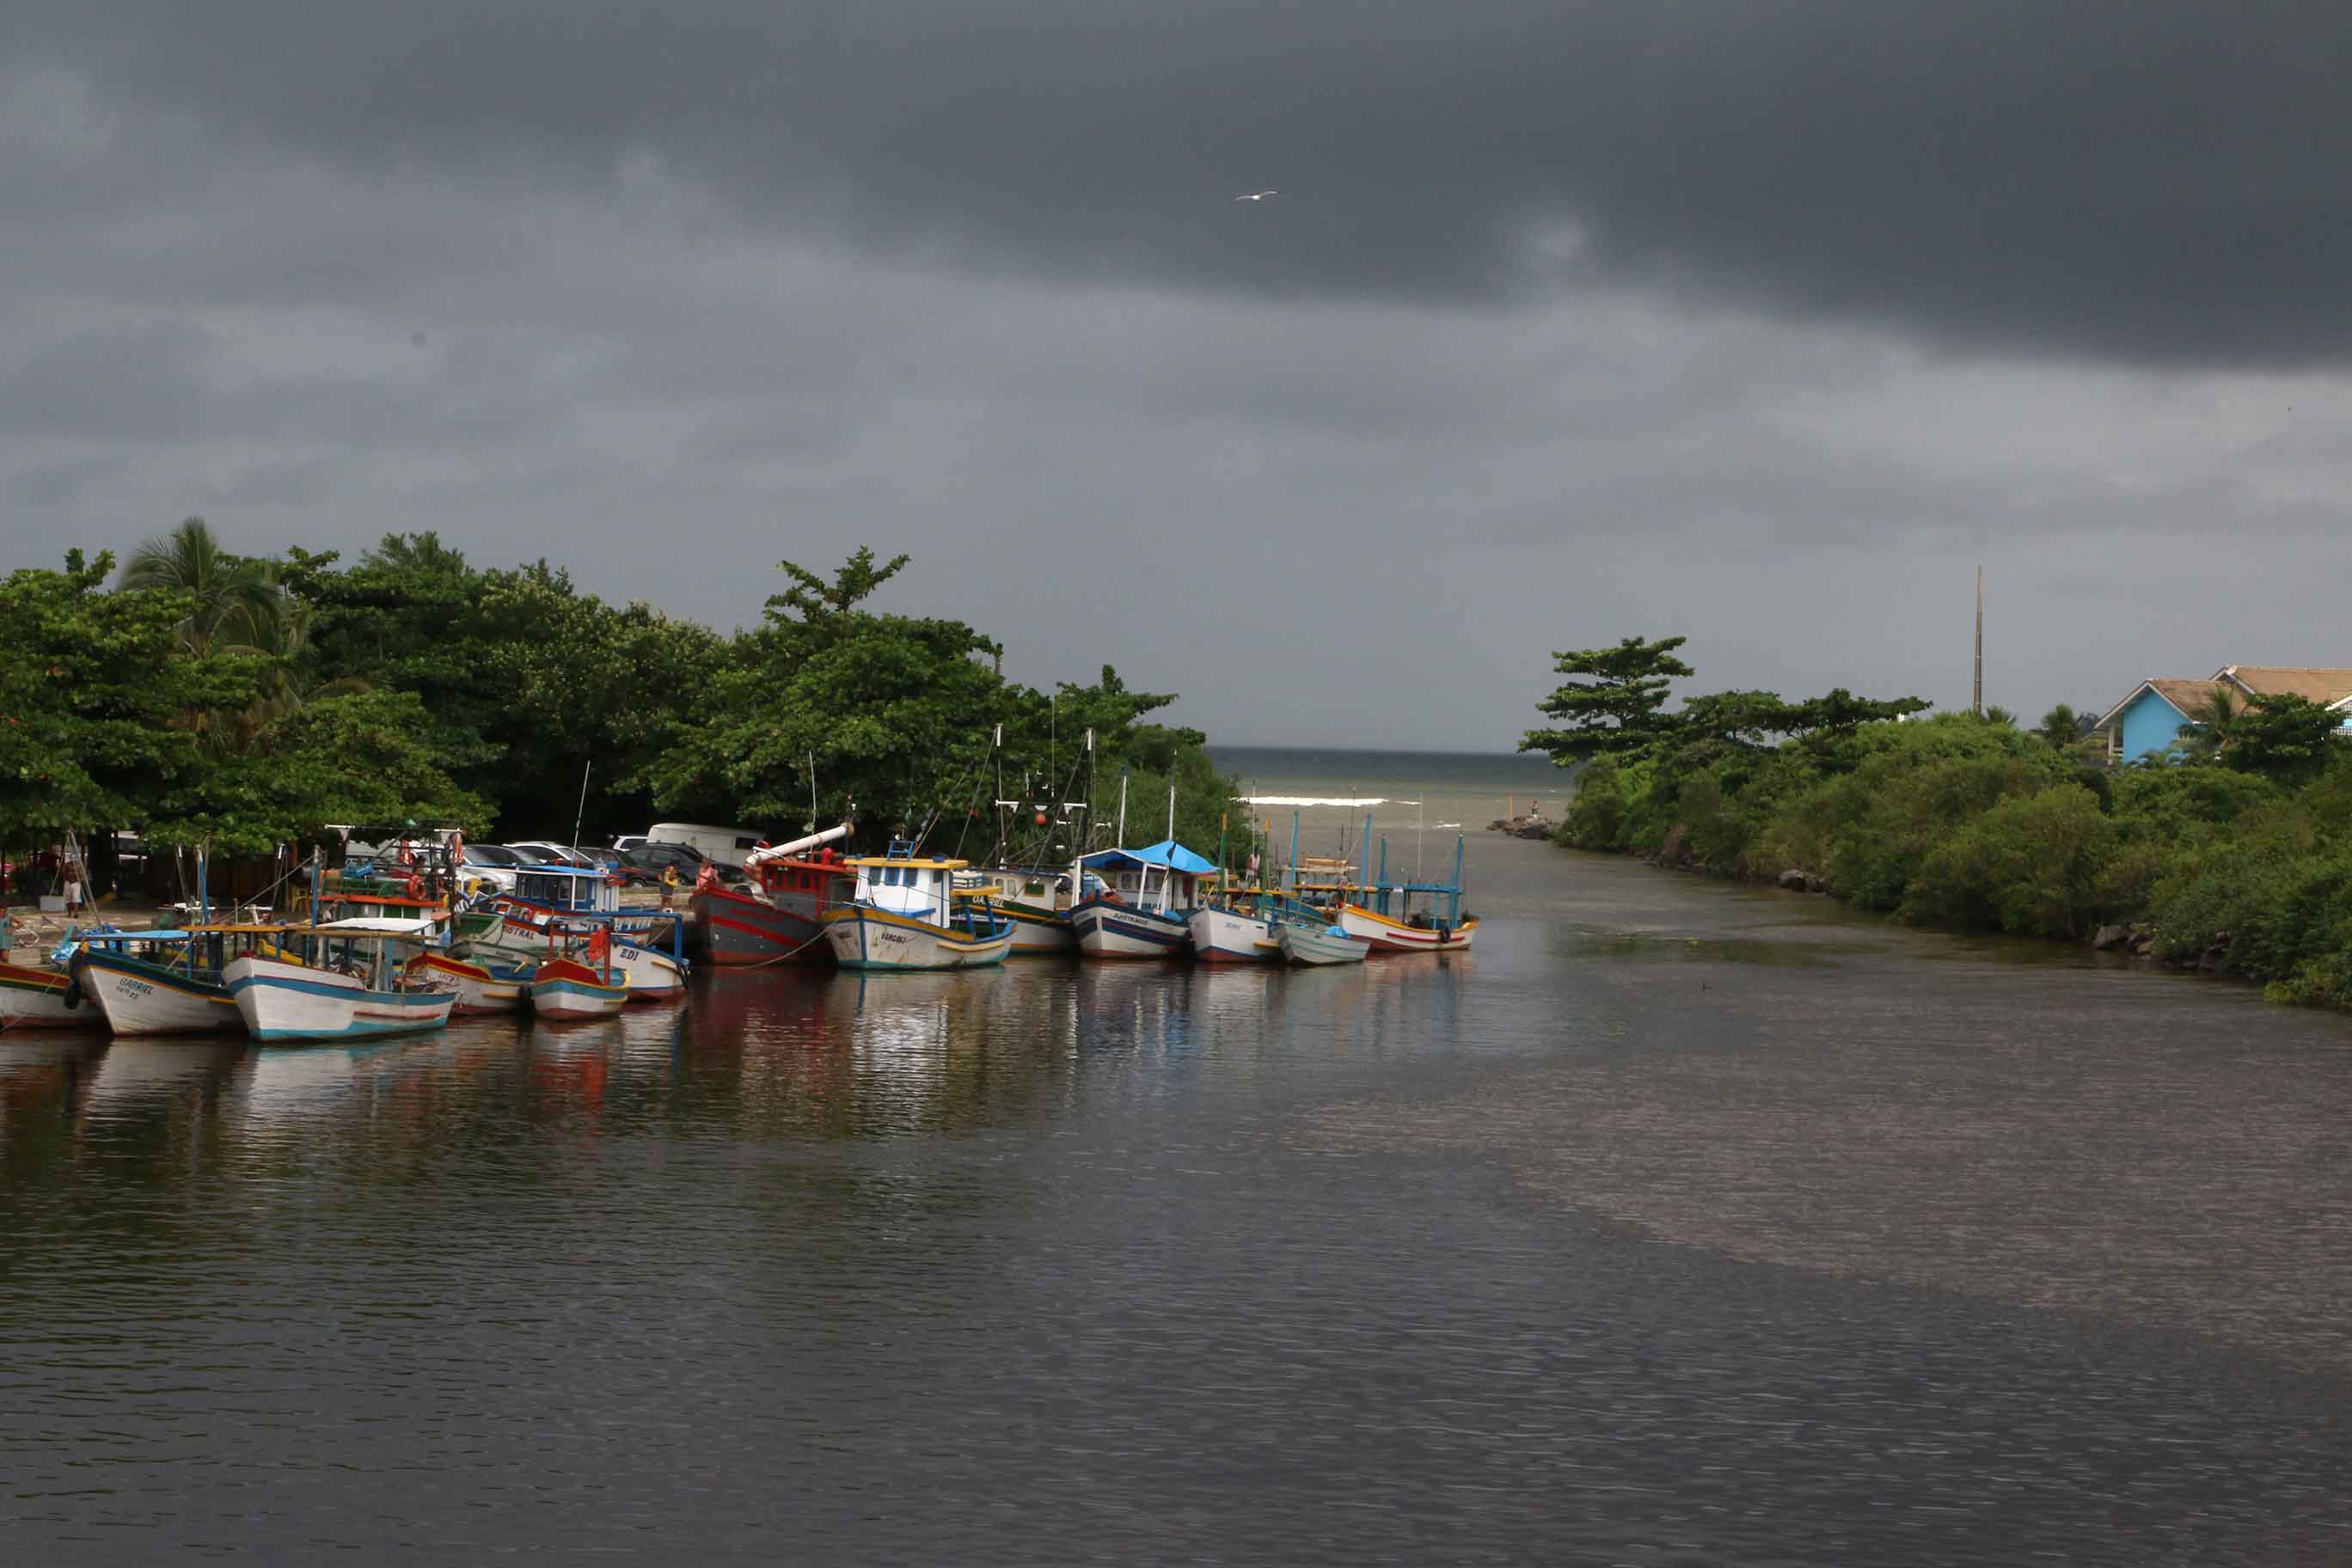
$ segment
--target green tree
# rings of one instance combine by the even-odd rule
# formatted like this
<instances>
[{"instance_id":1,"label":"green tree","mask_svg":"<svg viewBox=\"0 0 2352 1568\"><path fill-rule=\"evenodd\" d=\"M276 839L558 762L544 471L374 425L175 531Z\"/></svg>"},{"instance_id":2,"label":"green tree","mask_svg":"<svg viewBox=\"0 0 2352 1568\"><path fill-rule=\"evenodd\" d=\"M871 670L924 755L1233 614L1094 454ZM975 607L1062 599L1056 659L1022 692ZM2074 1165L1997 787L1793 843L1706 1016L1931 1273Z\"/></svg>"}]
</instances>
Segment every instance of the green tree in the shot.
<instances>
[{"instance_id":1,"label":"green tree","mask_svg":"<svg viewBox=\"0 0 2352 1568\"><path fill-rule=\"evenodd\" d=\"M2236 714L2228 726L2220 761L2231 769L2288 784L2299 784L2316 777L2335 759L2343 721L2342 716L2304 697L2289 695L2258 697Z\"/></svg>"},{"instance_id":2,"label":"green tree","mask_svg":"<svg viewBox=\"0 0 2352 1568\"><path fill-rule=\"evenodd\" d=\"M244 706L253 696L250 668L243 661L186 658L183 631L194 608L191 595L172 587L124 595L103 592L113 557L102 552L91 563L73 550L61 571L19 570L0 583L0 837L17 844L49 837L64 827L138 827L152 819L163 789L201 762L196 735L184 714Z\"/></svg>"},{"instance_id":3,"label":"green tree","mask_svg":"<svg viewBox=\"0 0 2352 1568\"><path fill-rule=\"evenodd\" d=\"M320 699L268 723L247 749L184 772L165 795L146 836L161 845L207 843L219 854L259 855L297 840L316 837L330 824L393 825L407 822L457 826L478 836L488 825L488 803L457 787L437 763L427 738L432 724L415 693L371 689Z\"/></svg>"},{"instance_id":4,"label":"green tree","mask_svg":"<svg viewBox=\"0 0 2352 1568\"><path fill-rule=\"evenodd\" d=\"M759 824L800 824L858 813L871 839L920 828L938 813L977 811L974 786L985 780L994 725L1013 705L992 662L998 646L962 622L874 614L862 602L904 564L903 556L877 568L871 550L860 549L828 582L792 562L781 563L792 585L769 599L763 626L737 638L724 664L665 729L665 742L635 774L662 810L716 795L735 802L739 816Z\"/></svg>"},{"instance_id":5,"label":"green tree","mask_svg":"<svg viewBox=\"0 0 2352 1568\"><path fill-rule=\"evenodd\" d=\"M1673 679L1691 677L1693 668L1674 654L1688 638L1679 636L1652 641L1632 636L1614 647L1555 652L1556 672L1570 677L1538 709L1558 725L1527 731L1517 750L1542 751L1562 767L1604 754L1624 755L1645 750L1672 728L1660 715Z\"/></svg>"}]
</instances>

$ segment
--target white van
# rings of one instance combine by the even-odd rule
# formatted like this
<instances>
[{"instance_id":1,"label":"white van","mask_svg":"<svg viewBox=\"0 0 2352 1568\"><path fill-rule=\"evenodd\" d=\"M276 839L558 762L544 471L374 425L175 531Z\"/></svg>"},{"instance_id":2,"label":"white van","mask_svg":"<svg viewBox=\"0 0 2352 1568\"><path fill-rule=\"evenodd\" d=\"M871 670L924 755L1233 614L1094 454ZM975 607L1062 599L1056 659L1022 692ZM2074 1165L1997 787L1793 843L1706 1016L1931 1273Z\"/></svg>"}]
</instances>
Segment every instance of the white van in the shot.
<instances>
[{"instance_id":1,"label":"white van","mask_svg":"<svg viewBox=\"0 0 2352 1568\"><path fill-rule=\"evenodd\" d=\"M730 827L683 823L657 823L648 829L646 837L648 842L678 844L690 847L719 865L742 869L750 854L768 838L758 829L740 826Z\"/></svg>"}]
</instances>

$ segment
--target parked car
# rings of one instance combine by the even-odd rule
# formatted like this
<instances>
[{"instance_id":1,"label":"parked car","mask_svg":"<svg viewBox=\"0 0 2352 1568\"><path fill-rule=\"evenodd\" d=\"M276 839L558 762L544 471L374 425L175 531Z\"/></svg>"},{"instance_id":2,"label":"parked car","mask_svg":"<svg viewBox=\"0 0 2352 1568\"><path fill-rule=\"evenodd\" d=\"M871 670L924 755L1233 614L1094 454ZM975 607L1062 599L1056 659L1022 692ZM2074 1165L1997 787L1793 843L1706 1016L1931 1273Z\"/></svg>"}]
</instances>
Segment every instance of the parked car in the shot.
<instances>
[{"instance_id":1,"label":"parked car","mask_svg":"<svg viewBox=\"0 0 2352 1568\"><path fill-rule=\"evenodd\" d=\"M705 858L689 845L655 842L643 844L621 853L616 868L626 882L642 883L660 881L666 871L674 870L680 883L692 883L699 874Z\"/></svg>"},{"instance_id":2,"label":"parked car","mask_svg":"<svg viewBox=\"0 0 2352 1568\"><path fill-rule=\"evenodd\" d=\"M653 841L690 846L724 867L740 869L750 853L770 840L759 830L746 826L724 826L681 823L658 823L650 827L647 837Z\"/></svg>"},{"instance_id":3,"label":"parked car","mask_svg":"<svg viewBox=\"0 0 2352 1568\"><path fill-rule=\"evenodd\" d=\"M507 846L523 855L537 857L530 864L569 866L583 868L598 867L602 863L587 852L548 841L520 841Z\"/></svg>"},{"instance_id":4,"label":"parked car","mask_svg":"<svg viewBox=\"0 0 2352 1568\"><path fill-rule=\"evenodd\" d=\"M648 842L648 835L625 835L614 837L612 847L614 852L624 854Z\"/></svg>"},{"instance_id":5,"label":"parked car","mask_svg":"<svg viewBox=\"0 0 2352 1568\"><path fill-rule=\"evenodd\" d=\"M463 858L457 869L457 885L462 891L478 892L484 889L499 893L511 894L515 888L515 868L533 862L529 858L505 846L495 844L469 844L464 847Z\"/></svg>"}]
</instances>

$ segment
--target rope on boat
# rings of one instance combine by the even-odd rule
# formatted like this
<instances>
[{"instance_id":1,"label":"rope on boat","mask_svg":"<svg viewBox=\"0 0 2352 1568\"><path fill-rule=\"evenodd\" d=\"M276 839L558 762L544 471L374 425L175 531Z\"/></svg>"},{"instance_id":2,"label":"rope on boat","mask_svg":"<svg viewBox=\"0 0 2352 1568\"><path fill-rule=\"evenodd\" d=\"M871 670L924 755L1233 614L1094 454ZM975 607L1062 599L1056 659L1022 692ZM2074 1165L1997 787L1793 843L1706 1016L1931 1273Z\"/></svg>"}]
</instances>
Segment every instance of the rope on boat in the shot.
<instances>
[{"instance_id":1,"label":"rope on boat","mask_svg":"<svg viewBox=\"0 0 2352 1568\"><path fill-rule=\"evenodd\" d=\"M739 966L747 969L754 969L765 967L789 960L824 938L824 931L820 931L782 953L752 964Z\"/></svg>"}]
</instances>

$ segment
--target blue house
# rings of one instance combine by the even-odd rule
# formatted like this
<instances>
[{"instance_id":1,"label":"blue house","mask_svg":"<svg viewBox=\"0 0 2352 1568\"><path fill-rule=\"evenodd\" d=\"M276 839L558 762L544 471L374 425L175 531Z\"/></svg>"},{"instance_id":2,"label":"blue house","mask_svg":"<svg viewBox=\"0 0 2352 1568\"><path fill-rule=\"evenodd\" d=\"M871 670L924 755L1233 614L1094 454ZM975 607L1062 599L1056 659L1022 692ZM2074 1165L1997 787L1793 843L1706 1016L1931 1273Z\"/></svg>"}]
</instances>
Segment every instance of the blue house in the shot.
<instances>
[{"instance_id":1,"label":"blue house","mask_svg":"<svg viewBox=\"0 0 2352 1568\"><path fill-rule=\"evenodd\" d=\"M2095 731L2105 738L2109 763L2121 764L2160 754L2185 732L2200 726L2219 694L2239 707L2262 697L2303 696L2344 716L2343 734L2352 739L2352 669L2230 665L2203 679L2149 679L2142 682L2098 720Z\"/></svg>"}]
</instances>

